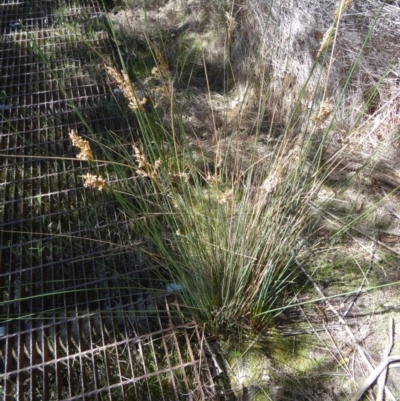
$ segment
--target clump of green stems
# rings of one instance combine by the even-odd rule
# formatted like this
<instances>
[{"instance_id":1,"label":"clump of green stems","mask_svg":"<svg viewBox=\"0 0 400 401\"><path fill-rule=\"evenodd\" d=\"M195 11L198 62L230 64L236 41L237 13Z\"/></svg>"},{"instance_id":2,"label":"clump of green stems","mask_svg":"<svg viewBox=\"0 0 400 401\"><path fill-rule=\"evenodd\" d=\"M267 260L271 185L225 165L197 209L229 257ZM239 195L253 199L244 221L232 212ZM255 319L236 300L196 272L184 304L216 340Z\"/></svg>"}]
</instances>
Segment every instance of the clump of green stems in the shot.
<instances>
[{"instance_id":1,"label":"clump of green stems","mask_svg":"<svg viewBox=\"0 0 400 401\"><path fill-rule=\"evenodd\" d=\"M331 106L324 95L322 101L316 94L326 92L326 82L320 82L312 101L319 107L313 116L301 107L309 81L317 75L317 63L321 63L326 50L321 52L311 69L308 80L296 100L277 141L274 127L268 133L268 152L262 156L257 152L262 122L265 116L265 101L270 95L266 79L258 87L252 101L258 103L253 149L245 155L248 163L244 167L230 155L238 153L236 137L232 135L225 150L218 149L212 160L205 152L194 152L190 144L192 137L186 130L182 105L175 95L174 80L160 50L148 39L148 48L153 54L160 91L164 99L164 107L147 110L141 107L134 108L140 131L140 139L136 145L113 134L98 141L102 149L102 157L108 162L107 175L121 179L121 183L108 186L130 219L134 229L143 239L143 250L162 266L161 276L168 283L173 283L190 314L211 333L216 334L237 327L265 328L276 310L280 308L288 285L293 283L299 272L296 263L305 248L318 220L311 202L316 200L320 188L335 166L334 156L326 163L321 162L324 145L330 139L335 115L341 104L358 60L357 58L336 104ZM131 88L131 98L137 96L134 82L125 82L124 95ZM239 127L243 108L238 108L236 121ZM215 128L214 136L217 144L221 138ZM331 61L324 61L329 71ZM250 74L248 88L253 84ZM130 78L126 71L122 79ZM209 118L215 120L211 110ZM110 23L111 35L115 34ZM332 40L335 31L331 29Z\"/></svg>"},{"instance_id":2,"label":"clump of green stems","mask_svg":"<svg viewBox=\"0 0 400 401\"><path fill-rule=\"evenodd\" d=\"M237 152L234 134L224 151L217 151L213 161L200 152L201 163L190 145L190 135L185 130L181 106L175 97L173 80L161 53L149 41L162 90L169 106L162 111L170 116L168 125L158 109L147 112L141 109L135 110L140 130L140 144L128 144L112 135L109 142L117 141L103 149L108 158L119 162L111 164L116 176L134 176L133 185L124 188L110 187L137 231L145 238L146 250L162 267L162 277L177 289L182 302L197 322L204 325L209 333L219 334L241 326L261 330L267 327L276 310L282 307L288 285L294 282L299 272L296 262L308 245L318 219L311 203L316 200L320 188L335 166L335 157L325 164L321 162L324 145L330 138L335 114L341 104L354 68L350 72L338 102L332 105L324 98L315 114L300 109L308 81L304 85L278 141L271 141L268 154L261 156L256 151L260 134L259 123L254 136L254 148L246 156L248 163L244 169L228 155ZM262 122L265 112L263 100L269 96L268 89L259 90L257 120ZM320 82L320 92L326 93L325 83ZM272 138L275 133L272 128L267 137ZM313 75L318 58L310 74L310 79ZM133 82L126 84L136 91ZM325 49L317 57L323 57ZM242 110L238 110L238 122Z\"/></svg>"},{"instance_id":3,"label":"clump of green stems","mask_svg":"<svg viewBox=\"0 0 400 401\"><path fill-rule=\"evenodd\" d=\"M164 125L161 116L156 113L147 114L137 111L141 135L141 147L118 146L120 163L114 165L117 175L126 176L127 167L135 177L134 186L120 191L114 187L113 192L136 228L149 244L148 250L163 268L163 277L176 285L183 303L199 323L204 324L209 332L217 334L239 325L262 329L268 324L272 315L267 312L279 306L288 284L293 282L298 272L294 262L303 248L315 222L309 202L314 199L323 180L319 172L322 146L312 149L313 139L318 132L314 129L309 130L296 141L290 135L291 130L285 130L279 143L272 147L270 156L260 158L255 151L248 155L250 162L246 170L241 172L225 155L217 155L210 168L200 168L195 156L191 150L181 117L172 96L170 107L173 122L169 128ZM328 136L323 134L321 145ZM203 164L209 166L205 159Z\"/></svg>"}]
</instances>

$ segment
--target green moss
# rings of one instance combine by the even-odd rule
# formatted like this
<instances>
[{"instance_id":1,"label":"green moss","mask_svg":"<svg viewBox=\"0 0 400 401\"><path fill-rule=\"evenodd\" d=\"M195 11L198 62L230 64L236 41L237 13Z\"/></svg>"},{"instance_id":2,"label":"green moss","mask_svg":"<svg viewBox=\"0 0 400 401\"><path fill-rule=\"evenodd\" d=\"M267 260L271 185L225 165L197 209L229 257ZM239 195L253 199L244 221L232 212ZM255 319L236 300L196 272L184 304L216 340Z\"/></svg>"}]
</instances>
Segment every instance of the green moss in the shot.
<instances>
[{"instance_id":1,"label":"green moss","mask_svg":"<svg viewBox=\"0 0 400 401\"><path fill-rule=\"evenodd\" d=\"M248 338L233 336L219 343L222 347L222 351L226 373L225 386L229 385L234 393L239 399L248 400L264 400L273 397L273 386L284 386L287 372L296 377L304 376L316 371L320 371L326 360L322 357L315 357L312 351L316 345L309 342L313 340L311 336L282 337L277 330L272 328L266 337L260 338ZM281 375L283 366L286 374Z\"/></svg>"}]
</instances>

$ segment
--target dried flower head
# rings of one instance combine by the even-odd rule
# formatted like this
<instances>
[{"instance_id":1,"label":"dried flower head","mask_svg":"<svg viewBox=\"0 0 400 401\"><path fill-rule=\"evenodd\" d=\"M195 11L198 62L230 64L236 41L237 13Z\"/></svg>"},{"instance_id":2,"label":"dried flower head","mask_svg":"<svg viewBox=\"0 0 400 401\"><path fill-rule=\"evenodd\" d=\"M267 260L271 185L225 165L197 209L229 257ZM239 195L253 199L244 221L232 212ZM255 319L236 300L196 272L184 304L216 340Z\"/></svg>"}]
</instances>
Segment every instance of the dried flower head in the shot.
<instances>
[{"instance_id":1,"label":"dried flower head","mask_svg":"<svg viewBox=\"0 0 400 401\"><path fill-rule=\"evenodd\" d=\"M162 77L159 69L157 68L159 67L153 67L152 71L151 72L151 73L154 77L155 79L160 80L161 80Z\"/></svg>"},{"instance_id":2,"label":"dried flower head","mask_svg":"<svg viewBox=\"0 0 400 401\"><path fill-rule=\"evenodd\" d=\"M159 49L154 45L152 45L153 50L158 64L158 68L159 72L165 76L169 76L170 74L168 65L161 53Z\"/></svg>"},{"instance_id":3,"label":"dried flower head","mask_svg":"<svg viewBox=\"0 0 400 401\"><path fill-rule=\"evenodd\" d=\"M319 51L318 52L316 58L319 58L322 53L329 47L332 42L334 34L334 30L335 30L334 26L331 26L325 33L322 40Z\"/></svg>"},{"instance_id":4,"label":"dried flower head","mask_svg":"<svg viewBox=\"0 0 400 401\"><path fill-rule=\"evenodd\" d=\"M71 129L69 136L70 136L73 146L77 147L79 148L81 152L77 156L78 159L89 161L93 161L94 159L92 151L89 142L78 136L75 130Z\"/></svg>"},{"instance_id":5,"label":"dried flower head","mask_svg":"<svg viewBox=\"0 0 400 401\"><path fill-rule=\"evenodd\" d=\"M227 12L225 14L227 27L229 38L237 27L237 23L235 19Z\"/></svg>"},{"instance_id":6,"label":"dried flower head","mask_svg":"<svg viewBox=\"0 0 400 401\"><path fill-rule=\"evenodd\" d=\"M231 190L228 190L223 193L222 194L219 200L219 203L222 204L227 204L230 199L232 198L233 194L233 189L229 189Z\"/></svg>"},{"instance_id":7,"label":"dried flower head","mask_svg":"<svg viewBox=\"0 0 400 401\"><path fill-rule=\"evenodd\" d=\"M161 96L167 99L171 99L174 88L173 89L174 84L174 80L171 74L167 63L165 59L159 49L153 44L151 45L157 61L157 66L152 69L152 76L161 82ZM163 103L164 98L160 103Z\"/></svg>"},{"instance_id":8,"label":"dried flower head","mask_svg":"<svg viewBox=\"0 0 400 401\"><path fill-rule=\"evenodd\" d=\"M208 172L206 177L205 178L210 185L214 185L219 183L220 181L220 176L216 174L212 174L209 172Z\"/></svg>"},{"instance_id":9,"label":"dried flower head","mask_svg":"<svg viewBox=\"0 0 400 401\"><path fill-rule=\"evenodd\" d=\"M105 179L99 176L93 175L89 173L87 173L84 177L83 175L84 183L84 187L92 188L96 188L101 191L102 190L106 187L106 183Z\"/></svg>"},{"instance_id":10,"label":"dried flower head","mask_svg":"<svg viewBox=\"0 0 400 401\"><path fill-rule=\"evenodd\" d=\"M175 179L183 179L185 183L189 182L189 178L190 178L189 174L187 172L173 173L170 172L169 175L175 182Z\"/></svg>"},{"instance_id":11,"label":"dried flower head","mask_svg":"<svg viewBox=\"0 0 400 401\"><path fill-rule=\"evenodd\" d=\"M156 182L158 182L158 176L157 171L161 164L161 160L156 160L154 165L149 162L141 146L139 147L134 145L133 147L134 153L134 157L138 165L136 172L139 175L150 178Z\"/></svg>"},{"instance_id":12,"label":"dried flower head","mask_svg":"<svg viewBox=\"0 0 400 401\"><path fill-rule=\"evenodd\" d=\"M310 119L316 124L320 124L324 122L331 114L334 108L331 103L327 102L329 101L323 101L321 105L319 112L312 115Z\"/></svg>"},{"instance_id":13,"label":"dried flower head","mask_svg":"<svg viewBox=\"0 0 400 401\"><path fill-rule=\"evenodd\" d=\"M334 13L335 19L339 19L340 16L345 10L352 2L354 0L342 0L339 5L335 11L335 15Z\"/></svg>"},{"instance_id":14,"label":"dried flower head","mask_svg":"<svg viewBox=\"0 0 400 401\"><path fill-rule=\"evenodd\" d=\"M147 99L148 98L144 97L140 100L136 94L136 89L134 85L130 80L126 73L123 71L120 73L114 68L108 66L104 66L107 72L116 82L121 89L124 96L128 101L129 108L132 110L141 109L139 110L144 111L143 106L147 103Z\"/></svg>"},{"instance_id":15,"label":"dried flower head","mask_svg":"<svg viewBox=\"0 0 400 401\"><path fill-rule=\"evenodd\" d=\"M352 2L354 0L341 0L339 5L336 9L334 14L335 20L335 21L332 25L325 33L322 40L320 48L317 54L317 58L319 58L322 53L329 47L332 42L334 35L336 29L337 23L341 15L345 10Z\"/></svg>"}]
</instances>

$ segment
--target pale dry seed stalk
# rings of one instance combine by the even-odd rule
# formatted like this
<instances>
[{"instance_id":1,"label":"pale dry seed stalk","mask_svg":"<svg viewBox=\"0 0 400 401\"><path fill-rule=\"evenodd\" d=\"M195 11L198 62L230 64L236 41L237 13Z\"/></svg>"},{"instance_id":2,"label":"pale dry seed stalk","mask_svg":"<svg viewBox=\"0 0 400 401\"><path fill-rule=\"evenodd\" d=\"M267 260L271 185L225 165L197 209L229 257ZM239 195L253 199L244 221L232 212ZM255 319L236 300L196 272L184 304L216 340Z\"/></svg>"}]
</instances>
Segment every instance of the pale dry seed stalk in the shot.
<instances>
[{"instance_id":1,"label":"pale dry seed stalk","mask_svg":"<svg viewBox=\"0 0 400 401\"><path fill-rule=\"evenodd\" d=\"M336 30L337 26L337 22L345 10L351 3L354 0L342 0L339 5L335 11L334 16L335 20L331 27L326 31L323 37L320 48L317 54L317 58L319 58L322 53L329 47L332 42L334 35L334 31Z\"/></svg>"},{"instance_id":2,"label":"pale dry seed stalk","mask_svg":"<svg viewBox=\"0 0 400 401\"><path fill-rule=\"evenodd\" d=\"M157 67L152 68L152 74L155 78L165 82L167 83L168 90L172 93L173 87L173 79L171 76L170 71L168 67L168 65L161 53L156 47L157 46L153 45L152 46L157 62Z\"/></svg>"},{"instance_id":3,"label":"pale dry seed stalk","mask_svg":"<svg viewBox=\"0 0 400 401\"><path fill-rule=\"evenodd\" d=\"M220 205L221 204L225 204L229 202L228 201L232 198L234 192L233 189L229 189L231 190L228 190L223 193L222 194L219 200Z\"/></svg>"},{"instance_id":4,"label":"pale dry seed stalk","mask_svg":"<svg viewBox=\"0 0 400 401\"><path fill-rule=\"evenodd\" d=\"M333 39L335 27L333 26L331 26L324 34L319 51L318 52L316 57L319 58L322 53L329 47Z\"/></svg>"},{"instance_id":5,"label":"pale dry seed stalk","mask_svg":"<svg viewBox=\"0 0 400 401\"><path fill-rule=\"evenodd\" d=\"M215 185L219 183L220 183L221 180L219 176L215 174L208 173L206 177L207 182L211 185Z\"/></svg>"},{"instance_id":6,"label":"pale dry seed stalk","mask_svg":"<svg viewBox=\"0 0 400 401\"><path fill-rule=\"evenodd\" d=\"M232 34L235 30L237 26L237 23L235 19L227 12L225 13L226 19L227 28L228 32L228 36L231 37Z\"/></svg>"},{"instance_id":7,"label":"pale dry seed stalk","mask_svg":"<svg viewBox=\"0 0 400 401\"><path fill-rule=\"evenodd\" d=\"M329 118L334 109L333 105L327 101L323 101L321 105L318 113L314 113L310 118L316 125L320 125Z\"/></svg>"},{"instance_id":8,"label":"pale dry seed stalk","mask_svg":"<svg viewBox=\"0 0 400 401\"><path fill-rule=\"evenodd\" d=\"M159 50L153 44L153 48L156 59L158 63L158 68L159 72L165 76L169 76L169 69L167 64L164 58Z\"/></svg>"},{"instance_id":9,"label":"pale dry seed stalk","mask_svg":"<svg viewBox=\"0 0 400 401\"><path fill-rule=\"evenodd\" d=\"M343 12L344 12L347 7L351 4L353 0L342 0L339 5L335 11L334 16L336 20L338 20Z\"/></svg>"},{"instance_id":10,"label":"pale dry seed stalk","mask_svg":"<svg viewBox=\"0 0 400 401\"><path fill-rule=\"evenodd\" d=\"M158 170L161 164L161 160L156 160L154 165L149 162L143 150L142 146L139 147L134 145L133 147L134 153L134 157L138 166L136 173L141 176L150 178L154 181L158 183L159 182L157 170Z\"/></svg>"},{"instance_id":11,"label":"pale dry seed stalk","mask_svg":"<svg viewBox=\"0 0 400 401\"><path fill-rule=\"evenodd\" d=\"M105 66L106 71L117 83L122 91L123 95L128 101L129 109L134 110L139 109L140 111L144 111L143 106L147 103L147 99L145 96L142 100L138 99L135 93L135 87L125 72L121 71L119 74L116 69L108 66Z\"/></svg>"},{"instance_id":12,"label":"pale dry seed stalk","mask_svg":"<svg viewBox=\"0 0 400 401\"><path fill-rule=\"evenodd\" d=\"M93 153L90 146L89 141L85 140L78 135L74 129L71 129L69 135L73 145L74 146L79 148L81 152L76 157L81 160L90 161L90 162L94 160Z\"/></svg>"},{"instance_id":13,"label":"pale dry seed stalk","mask_svg":"<svg viewBox=\"0 0 400 401\"><path fill-rule=\"evenodd\" d=\"M160 80L161 80L162 76L158 67L153 67L151 73L153 75L155 79Z\"/></svg>"},{"instance_id":14,"label":"pale dry seed stalk","mask_svg":"<svg viewBox=\"0 0 400 401\"><path fill-rule=\"evenodd\" d=\"M160 52L153 43L152 46L157 63L157 66L153 68L151 73L154 78L160 81L161 85L154 91L158 96L157 106L165 105L163 106L171 105L171 101L173 96L174 88L174 81L170 73L167 63Z\"/></svg>"},{"instance_id":15,"label":"pale dry seed stalk","mask_svg":"<svg viewBox=\"0 0 400 401\"><path fill-rule=\"evenodd\" d=\"M105 179L100 176L93 175L89 173L87 173L84 177L83 175L84 183L84 187L91 188L96 188L101 191L106 187L106 183Z\"/></svg>"}]
</instances>

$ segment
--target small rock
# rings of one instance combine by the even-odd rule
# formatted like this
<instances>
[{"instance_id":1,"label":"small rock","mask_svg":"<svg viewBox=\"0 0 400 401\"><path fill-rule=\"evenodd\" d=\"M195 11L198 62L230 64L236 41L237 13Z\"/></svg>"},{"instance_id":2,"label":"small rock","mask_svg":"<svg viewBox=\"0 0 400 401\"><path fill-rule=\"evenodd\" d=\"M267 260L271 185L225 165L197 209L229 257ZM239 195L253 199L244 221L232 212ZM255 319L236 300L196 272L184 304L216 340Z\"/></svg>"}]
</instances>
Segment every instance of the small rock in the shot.
<instances>
[{"instance_id":1,"label":"small rock","mask_svg":"<svg viewBox=\"0 0 400 401\"><path fill-rule=\"evenodd\" d=\"M166 286L166 291L170 293L177 292L182 292L183 290L183 286L181 284L175 283L168 283Z\"/></svg>"}]
</instances>

